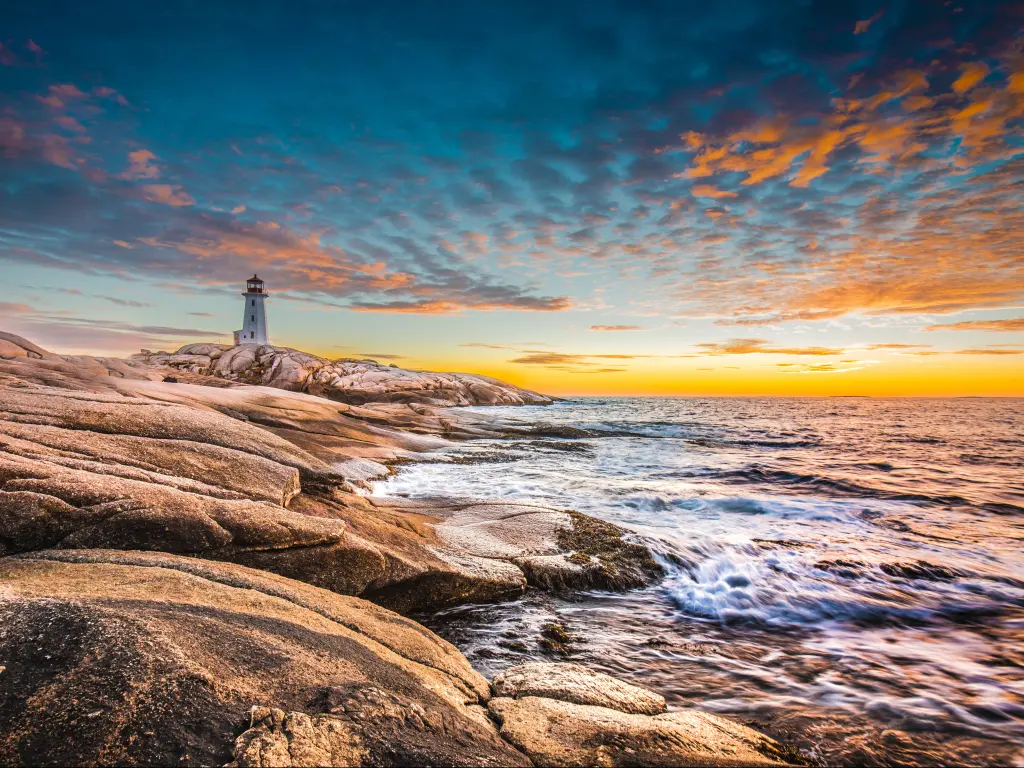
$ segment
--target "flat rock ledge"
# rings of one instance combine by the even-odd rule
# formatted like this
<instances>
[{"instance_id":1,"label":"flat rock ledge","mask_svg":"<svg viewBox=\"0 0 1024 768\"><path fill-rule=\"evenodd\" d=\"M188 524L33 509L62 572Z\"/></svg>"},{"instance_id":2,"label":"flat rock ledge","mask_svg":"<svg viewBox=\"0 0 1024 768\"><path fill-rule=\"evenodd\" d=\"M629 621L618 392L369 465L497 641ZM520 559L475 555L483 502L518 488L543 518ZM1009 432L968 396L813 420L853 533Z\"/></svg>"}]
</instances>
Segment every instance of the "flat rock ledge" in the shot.
<instances>
[{"instance_id":1,"label":"flat rock ledge","mask_svg":"<svg viewBox=\"0 0 1024 768\"><path fill-rule=\"evenodd\" d=\"M495 697L519 699L532 696L560 700L576 704L598 706L617 710L628 714L657 715L667 711L665 698L645 688L627 683L609 675L593 671L579 664L538 662L515 666L496 676L491 683Z\"/></svg>"},{"instance_id":2,"label":"flat rock ledge","mask_svg":"<svg viewBox=\"0 0 1024 768\"><path fill-rule=\"evenodd\" d=\"M681 711L652 716L626 713L610 708L575 704L554 699L530 696L521 699L495 698L488 703L489 710L499 723L501 736L530 757L535 765L567 768L661 766L782 766L780 745L756 731L712 714L696 711Z\"/></svg>"}]
</instances>

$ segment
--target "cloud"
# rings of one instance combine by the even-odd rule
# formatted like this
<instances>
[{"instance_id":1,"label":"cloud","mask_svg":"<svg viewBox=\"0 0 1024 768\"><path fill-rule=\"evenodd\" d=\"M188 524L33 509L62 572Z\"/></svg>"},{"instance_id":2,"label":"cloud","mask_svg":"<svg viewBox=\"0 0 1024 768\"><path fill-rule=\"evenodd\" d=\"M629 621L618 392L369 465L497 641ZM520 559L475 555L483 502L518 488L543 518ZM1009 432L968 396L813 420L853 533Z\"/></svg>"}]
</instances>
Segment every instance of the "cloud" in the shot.
<instances>
[{"instance_id":1,"label":"cloud","mask_svg":"<svg viewBox=\"0 0 1024 768\"><path fill-rule=\"evenodd\" d=\"M854 34L858 35L867 33L872 24L880 19L885 13L885 8L877 12L871 17L865 20L857 20L854 30Z\"/></svg>"},{"instance_id":2,"label":"cloud","mask_svg":"<svg viewBox=\"0 0 1024 768\"><path fill-rule=\"evenodd\" d=\"M156 179L160 177L160 168L153 163L158 157L148 149L140 149L128 153L129 164L127 169L117 175L117 178L130 180L149 179Z\"/></svg>"},{"instance_id":3,"label":"cloud","mask_svg":"<svg viewBox=\"0 0 1024 768\"><path fill-rule=\"evenodd\" d=\"M940 324L927 326L924 330L929 331L982 331L1005 332L1017 332L1024 331L1024 317L1012 318L992 320L966 321L948 324Z\"/></svg>"},{"instance_id":4,"label":"cloud","mask_svg":"<svg viewBox=\"0 0 1024 768\"><path fill-rule=\"evenodd\" d=\"M10 41L0 42L0 66L23 67L42 66L42 57L47 53L33 40L29 39L20 45ZM26 55L23 51L27 51L31 55Z\"/></svg>"},{"instance_id":5,"label":"cloud","mask_svg":"<svg viewBox=\"0 0 1024 768\"><path fill-rule=\"evenodd\" d=\"M113 100L124 107L129 105L128 99L114 89L106 86L98 86L93 89L93 93L99 97Z\"/></svg>"},{"instance_id":6,"label":"cloud","mask_svg":"<svg viewBox=\"0 0 1024 768\"><path fill-rule=\"evenodd\" d=\"M898 343L880 343L869 345L863 348L867 350L897 350L912 349L929 346L931 345Z\"/></svg>"},{"instance_id":7,"label":"cloud","mask_svg":"<svg viewBox=\"0 0 1024 768\"><path fill-rule=\"evenodd\" d=\"M816 346L806 347L774 347L766 340L754 338L736 338L723 342L702 343L695 345L707 355L771 354L821 356L843 355L846 350L840 348L832 348Z\"/></svg>"},{"instance_id":8,"label":"cloud","mask_svg":"<svg viewBox=\"0 0 1024 768\"><path fill-rule=\"evenodd\" d=\"M77 133L85 133L86 129L78 120L73 117L66 115L61 115L54 118L54 122L66 130Z\"/></svg>"},{"instance_id":9,"label":"cloud","mask_svg":"<svg viewBox=\"0 0 1024 768\"><path fill-rule=\"evenodd\" d=\"M983 80L989 74L989 67L983 62L970 62L961 66L962 73L952 85L952 90L959 94L963 94L970 90Z\"/></svg>"},{"instance_id":10,"label":"cloud","mask_svg":"<svg viewBox=\"0 0 1024 768\"><path fill-rule=\"evenodd\" d=\"M158 184L149 184L142 187L145 199L174 207L187 206L195 205L195 199L185 192L180 185Z\"/></svg>"},{"instance_id":11,"label":"cloud","mask_svg":"<svg viewBox=\"0 0 1024 768\"><path fill-rule=\"evenodd\" d=\"M7 315L32 313L35 310L27 304L14 302L0 302L0 314Z\"/></svg>"},{"instance_id":12,"label":"cloud","mask_svg":"<svg viewBox=\"0 0 1024 768\"><path fill-rule=\"evenodd\" d=\"M509 360L509 363L527 365L550 366L591 366L596 365L590 358L595 356L580 354L536 351L530 351L520 357Z\"/></svg>"},{"instance_id":13,"label":"cloud","mask_svg":"<svg viewBox=\"0 0 1024 768\"><path fill-rule=\"evenodd\" d=\"M140 333L154 336L175 337L224 338L228 333L201 329L156 325L138 325L115 320L78 317L51 316L41 315L39 319L46 322L63 326L92 327L108 330Z\"/></svg>"},{"instance_id":14,"label":"cloud","mask_svg":"<svg viewBox=\"0 0 1024 768\"><path fill-rule=\"evenodd\" d=\"M171 326L133 324L117 320L80 317L65 314L31 310L20 315L10 316L10 322L4 330L12 331L45 347L61 352L80 351L123 354L137 351L142 348L157 348L168 345L172 347L191 340L204 339L227 341L230 334L202 329Z\"/></svg>"},{"instance_id":15,"label":"cloud","mask_svg":"<svg viewBox=\"0 0 1024 768\"><path fill-rule=\"evenodd\" d=\"M726 198L733 198L737 197L737 193L731 191L719 189L711 185L705 184L695 184L690 190L692 195L696 197L715 198L715 199Z\"/></svg>"},{"instance_id":16,"label":"cloud","mask_svg":"<svg viewBox=\"0 0 1024 768\"><path fill-rule=\"evenodd\" d=\"M85 99L87 95L72 84L59 84L55 85L50 85L47 94L48 95L36 97L40 102L54 109L62 109L71 102Z\"/></svg>"},{"instance_id":17,"label":"cloud","mask_svg":"<svg viewBox=\"0 0 1024 768\"><path fill-rule=\"evenodd\" d=\"M108 296L101 296L97 297L117 305L126 307L135 308L150 307L154 305L150 303Z\"/></svg>"},{"instance_id":18,"label":"cloud","mask_svg":"<svg viewBox=\"0 0 1024 768\"><path fill-rule=\"evenodd\" d=\"M592 331L610 332L629 331L636 331L645 330L644 326L632 325L593 325L588 329Z\"/></svg>"},{"instance_id":19,"label":"cloud","mask_svg":"<svg viewBox=\"0 0 1024 768\"><path fill-rule=\"evenodd\" d=\"M364 353L357 353L357 357L364 359L382 360L393 360L406 359L407 356L398 354L378 353L372 353L366 352Z\"/></svg>"},{"instance_id":20,"label":"cloud","mask_svg":"<svg viewBox=\"0 0 1024 768\"><path fill-rule=\"evenodd\" d=\"M458 345L459 347L470 348L475 348L496 349L500 350L509 349L507 346L481 343L477 343L462 343Z\"/></svg>"},{"instance_id":21,"label":"cloud","mask_svg":"<svg viewBox=\"0 0 1024 768\"><path fill-rule=\"evenodd\" d=\"M559 370L574 373L614 373L623 372L628 369L621 367L609 367L594 361L604 359L634 359L630 355L590 355L536 351L524 351L525 355L507 361L513 364L540 366L553 370Z\"/></svg>"},{"instance_id":22,"label":"cloud","mask_svg":"<svg viewBox=\"0 0 1024 768\"><path fill-rule=\"evenodd\" d=\"M1024 349L990 348L977 348L971 349L956 350L953 354L964 355L1013 355L1024 354Z\"/></svg>"},{"instance_id":23,"label":"cloud","mask_svg":"<svg viewBox=\"0 0 1024 768\"><path fill-rule=\"evenodd\" d=\"M465 310L486 311L510 310L515 311L540 311L555 312L570 309L573 305L568 296L548 297L518 296L502 300L491 300L468 295L457 301L428 299L416 300L399 300L384 302L355 302L350 305L353 310L361 312L401 313L410 314L454 314Z\"/></svg>"},{"instance_id":24,"label":"cloud","mask_svg":"<svg viewBox=\"0 0 1024 768\"><path fill-rule=\"evenodd\" d=\"M582 28L557 10L539 24L530 3L482 9L467 21L482 42L473 68L489 86L450 100L451 75L465 69L464 52L449 40L421 51L428 75L413 81L370 67L365 85L395 95L394 105L359 105L339 75L361 60L360 47L303 41L325 63L323 83L282 85L258 69L241 74L218 59L202 24L176 29L219 99L212 105L182 86L191 76L170 70L129 101L114 88L48 84L45 71L3 70L12 85L0 119L0 232L3 267L61 269L98 280L127 275L143 284L171 280L182 290L219 291L258 268L278 297L307 308L434 314L485 311L621 310L595 317L680 316L742 327L860 317L932 315L1022 305L1024 281L1018 234L1024 227L1019 201L1024 71L1002 52L1019 25L980 4L938 8L926 20L917 6L880 20L877 6L796 3L774 8L755 3L730 11L662 2L657 30L627 4L617 3L598 29ZM535 41L554 58L511 68L510 29L547 37ZM722 341L701 354L793 353L825 355L829 348L759 340L761 348L727 352ZM128 60L103 57L87 67L127 89L138 83ZM271 109L254 122L245 95L251 82L269 83ZM254 21L245 33L275 41L276 11ZM82 29L83 51L103 40L96 30ZM482 23L490 13L523 25Z\"/></svg>"}]
</instances>

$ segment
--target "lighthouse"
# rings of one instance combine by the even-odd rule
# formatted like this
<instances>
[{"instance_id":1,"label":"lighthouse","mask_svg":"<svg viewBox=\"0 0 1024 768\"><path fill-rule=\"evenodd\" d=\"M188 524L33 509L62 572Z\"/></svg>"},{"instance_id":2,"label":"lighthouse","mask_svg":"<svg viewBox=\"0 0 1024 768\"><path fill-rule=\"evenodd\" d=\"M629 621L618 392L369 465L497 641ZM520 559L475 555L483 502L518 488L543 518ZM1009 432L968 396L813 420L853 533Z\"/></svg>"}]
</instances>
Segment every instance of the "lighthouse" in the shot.
<instances>
[{"instance_id":1,"label":"lighthouse","mask_svg":"<svg viewBox=\"0 0 1024 768\"><path fill-rule=\"evenodd\" d=\"M265 301L267 294L264 287L264 282L255 274L246 283L246 290L242 294L245 298L245 302L242 329L234 332L234 345L247 344L269 345L269 340L265 307Z\"/></svg>"}]
</instances>

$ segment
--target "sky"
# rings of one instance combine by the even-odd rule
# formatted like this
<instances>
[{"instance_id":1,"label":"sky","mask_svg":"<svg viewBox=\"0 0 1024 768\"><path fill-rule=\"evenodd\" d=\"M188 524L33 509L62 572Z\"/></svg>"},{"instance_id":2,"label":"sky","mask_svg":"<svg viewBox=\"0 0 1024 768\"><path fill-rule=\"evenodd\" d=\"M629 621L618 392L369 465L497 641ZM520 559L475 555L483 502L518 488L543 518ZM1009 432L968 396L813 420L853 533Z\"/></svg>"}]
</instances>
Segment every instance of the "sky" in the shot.
<instances>
[{"instance_id":1,"label":"sky","mask_svg":"<svg viewBox=\"0 0 1024 768\"><path fill-rule=\"evenodd\" d=\"M1024 3L938 0L665 0L370 2L57 2L7 3L0 23L0 327L60 353L118 355L200 341L228 342L242 320L244 280L257 271L267 285L271 342L331 357L369 357L406 367L479 372L556 395L1024 395Z\"/></svg>"}]
</instances>

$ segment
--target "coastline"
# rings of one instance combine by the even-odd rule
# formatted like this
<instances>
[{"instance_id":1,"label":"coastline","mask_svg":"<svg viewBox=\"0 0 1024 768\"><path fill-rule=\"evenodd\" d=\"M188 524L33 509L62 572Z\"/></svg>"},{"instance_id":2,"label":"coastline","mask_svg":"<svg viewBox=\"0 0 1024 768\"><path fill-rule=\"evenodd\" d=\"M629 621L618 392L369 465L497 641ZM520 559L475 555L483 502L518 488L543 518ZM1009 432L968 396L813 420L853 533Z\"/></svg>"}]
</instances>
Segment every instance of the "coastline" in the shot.
<instances>
[{"instance_id":1,"label":"coastline","mask_svg":"<svg viewBox=\"0 0 1024 768\"><path fill-rule=\"evenodd\" d=\"M424 628L383 609L423 612L461 603L508 599L530 589L627 589L649 583L662 573L646 548L623 539L624 530L594 518L532 504L440 499L427 502L367 497L359 491L380 470L452 441L491 434L482 420L453 417L446 405L543 403L544 397L483 378L311 362L292 350L243 350L249 366L218 378L213 353L129 359L62 357L5 333L0 375L4 451L0 458L0 497L5 513L1 558L6 588L1 605L12 631L2 645L1 674L24 690L62 690L62 705L42 710L19 695L0 702L0 731L9 735L1 761L20 765L64 749L73 763L143 754L142 762L227 760L239 765L302 764L296 733L325 749L316 760L336 764L433 762L443 764L574 764L595 750L641 749L640 764L686 759L707 764L777 764L783 749L762 735L716 716L690 712L634 712L608 698L581 702L564 691L581 687L609 692L618 684L610 678L587 682L585 669L574 670L561 690L495 694L455 648ZM62 658L56 668L22 656L23 642L44 626L56 628L85 654ZM122 636L125 660L112 659L101 675L90 661L101 638L77 628L82 621L110 636ZM90 726L91 737L60 745L51 743L52 717ZM355 399L391 386L399 394L380 403L343 404L344 372L359 379ZM273 644L300 666L282 677L265 655L270 615L276 615ZM297 629L323 623L318 632L345 638L346 652ZM317 669L314 657L340 653L349 660L329 673ZM236 602L238 588L288 606ZM546 725L552 718L570 725L555 737ZM123 691L147 689L145 707ZM417 724L407 732L386 727L412 718ZM461 754L457 745L467 740L483 752ZM250 616L243 626L229 618L233 612ZM185 625L203 630L183 640ZM195 713L172 723L168 713ZM373 723L353 712L378 713ZM657 733L670 741L649 747ZM404 627L395 638L383 626Z\"/></svg>"}]
</instances>

